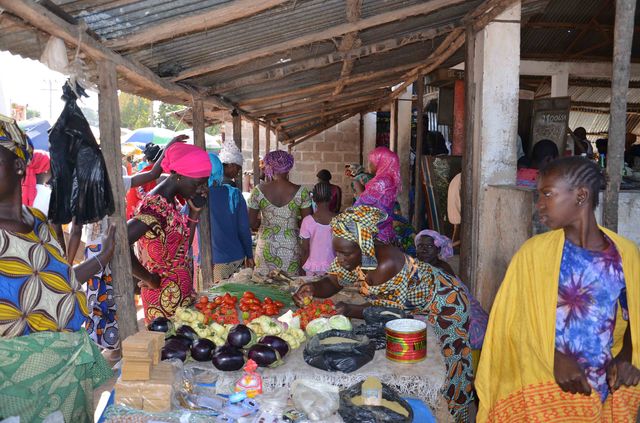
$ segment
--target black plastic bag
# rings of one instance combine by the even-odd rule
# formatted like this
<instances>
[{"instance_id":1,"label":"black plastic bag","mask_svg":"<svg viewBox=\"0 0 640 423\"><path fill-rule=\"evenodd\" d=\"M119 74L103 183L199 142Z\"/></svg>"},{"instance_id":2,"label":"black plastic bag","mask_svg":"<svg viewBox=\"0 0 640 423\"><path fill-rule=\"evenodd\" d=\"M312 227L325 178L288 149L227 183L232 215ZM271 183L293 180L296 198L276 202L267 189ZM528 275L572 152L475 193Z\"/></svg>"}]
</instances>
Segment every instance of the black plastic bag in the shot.
<instances>
[{"instance_id":1,"label":"black plastic bag","mask_svg":"<svg viewBox=\"0 0 640 423\"><path fill-rule=\"evenodd\" d=\"M362 381L344 390L340 390L340 404L338 412L345 423L411 423L413 420L413 411L408 402L401 398L399 394L394 389L383 383L382 384L382 397L387 400L399 403L408 413L406 417L386 407L380 406L370 406L366 405L360 406L353 404L352 398L361 395L361 389L363 382Z\"/></svg>"},{"instance_id":2,"label":"black plastic bag","mask_svg":"<svg viewBox=\"0 0 640 423\"><path fill-rule=\"evenodd\" d=\"M359 335L365 335L372 340L378 350L386 348L386 341L385 324L389 321L401 318L411 318L413 317L401 309L386 307L372 306L364 309L363 316L366 324L354 327L354 332Z\"/></svg>"},{"instance_id":3,"label":"black plastic bag","mask_svg":"<svg viewBox=\"0 0 640 423\"><path fill-rule=\"evenodd\" d=\"M303 352L303 357L306 363L321 370L332 371L340 371L345 373L349 373L358 369L373 359L375 352L375 345L365 336L360 336L351 331L330 330L316 335L309 340ZM357 343L344 343L325 345L320 344L320 341L330 337L338 337L352 339L358 341Z\"/></svg>"},{"instance_id":4,"label":"black plastic bag","mask_svg":"<svg viewBox=\"0 0 640 423\"><path fill-rule=\"evenodd\" d=\"M66 103L64 109L49 133L51 168L52 175L51 182L52 190L48 216L51 221L58 224L68 224L74 216L77 224L83 224L95 222L114 212L114 200L103 156L86 119L76 103L78 97L68 82L63 87L63 99ZM79 95L87 96L81 86L77 85L76 89Z\"/></svg>"}]
</instances>

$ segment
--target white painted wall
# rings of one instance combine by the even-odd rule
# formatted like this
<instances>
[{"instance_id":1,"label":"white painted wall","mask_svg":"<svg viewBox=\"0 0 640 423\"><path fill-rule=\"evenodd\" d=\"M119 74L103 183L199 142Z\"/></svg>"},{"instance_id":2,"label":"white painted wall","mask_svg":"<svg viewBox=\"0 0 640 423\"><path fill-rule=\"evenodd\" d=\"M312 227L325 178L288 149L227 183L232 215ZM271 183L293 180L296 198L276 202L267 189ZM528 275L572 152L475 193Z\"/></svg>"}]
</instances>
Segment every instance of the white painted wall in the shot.
<instances>
[{"instance_id":1,"label":"white painted wall","mask_svg":"<svg viewBox=\"0 0 640 423\"><path fill-rule=\"evenodd\" d=\"M363 119L363 157L364 165L366 166L368 154L376 147L377 127L377 112L370 112L362 115Z\"/></svg>"}]
</instances>

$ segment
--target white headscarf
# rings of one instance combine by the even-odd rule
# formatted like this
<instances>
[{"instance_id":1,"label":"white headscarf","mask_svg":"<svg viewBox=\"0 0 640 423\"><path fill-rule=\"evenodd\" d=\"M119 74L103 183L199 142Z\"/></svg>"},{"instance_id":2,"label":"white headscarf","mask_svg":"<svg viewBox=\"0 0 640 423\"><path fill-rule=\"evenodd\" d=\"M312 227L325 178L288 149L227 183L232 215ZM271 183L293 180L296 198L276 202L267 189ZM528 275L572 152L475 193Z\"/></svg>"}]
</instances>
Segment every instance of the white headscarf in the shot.
<instances>
[{"instance_id":1,"label":"white headscarf","mask_svg":"<svg viewBox=\"0 0 640 423\"><path fill-rule=\"evenodd\" d=\"M224 164L236 164L242 167L243 165L243 158L242 153L233 140L225 140L220 151L219 156L220 161Z\"/></svg>"}]
</instances>

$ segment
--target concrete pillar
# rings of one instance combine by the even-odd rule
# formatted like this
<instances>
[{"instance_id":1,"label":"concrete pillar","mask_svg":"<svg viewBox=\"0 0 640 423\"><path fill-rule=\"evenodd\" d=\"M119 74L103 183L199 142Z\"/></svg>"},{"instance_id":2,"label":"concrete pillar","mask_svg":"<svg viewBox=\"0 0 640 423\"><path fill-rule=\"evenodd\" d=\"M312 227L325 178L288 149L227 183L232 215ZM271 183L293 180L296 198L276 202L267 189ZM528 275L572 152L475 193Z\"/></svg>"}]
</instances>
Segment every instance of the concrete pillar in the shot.
<instances>
[{"instance_id":1,"label":"concrete pillar","mask_svg":"<svg viewBox=\"0 0 640 423\"><path fill-rule=\"evenodd\" d=\"M465 84L463 80L456 80L454 84L454 105L453 128L452 155L463 155L464 150L465 136Z\"/></svg>"},{"instance_id":2,"label":"concrete pillar","mask_svg":"<svg viewBox=\"0 0 640 423\"><path fill-rule=\"evenodd\" d=\"M552 75L551 86L551 97L568 97L569 74L567 69L565 71Z\"/></svg>"},{"instance_id":3,"label":"concrete pillar","mask_svg":"<svg viewBox=\"0 0 640 423\"><path fill-rule=\"evenodd\" d=\"M473 56L473 111L471 133L466 147L472 158L470 188L463 191L462 205L472 205L471 221L463 221L462 225L471 225L465 229L470 232L466 240L471 243L466 248L468 256L463 276L485 309L489 310L501 281L491 279L491 269L495 259L491 253L491 244L501 241L494 238L495 232L491 230L497 223L485 193L490 185L515 184L517 157L516 147L519 85L521 1L517 1L475 36L475 52ZM501 233L508 237L509 229L504 227ZM510 222L501 221L500 226L508 226Z\"/></svg>"},{"instance_id":4,"label":"concrete pillar","mask_svg":"<svg viewBox=\"0 0 640 423\"><path fill-rule=\"evenodd\" d=\"M409 208L409 195L411 176L411 132L412 110L412 85L409 85L404 93L399 96L397 104L397 132L396 153L398 154L400 162L400 173L402 184L402 190L397 198L400 204L402 213L405 217L409 218L410 213Z\"/></svg>"},{"instance_id":5,"label":"concrete pillar","mask_svg":"<svg viewBox=\"0 0 640 423\"><path fill-rule=\"evenodd\" d=\"M377 128L377 114L378 113L374 112L363 114L363 136L364 140L363 147L363 164L366 168L369 153L376 148Z\"/></svg>"}]
</instances>

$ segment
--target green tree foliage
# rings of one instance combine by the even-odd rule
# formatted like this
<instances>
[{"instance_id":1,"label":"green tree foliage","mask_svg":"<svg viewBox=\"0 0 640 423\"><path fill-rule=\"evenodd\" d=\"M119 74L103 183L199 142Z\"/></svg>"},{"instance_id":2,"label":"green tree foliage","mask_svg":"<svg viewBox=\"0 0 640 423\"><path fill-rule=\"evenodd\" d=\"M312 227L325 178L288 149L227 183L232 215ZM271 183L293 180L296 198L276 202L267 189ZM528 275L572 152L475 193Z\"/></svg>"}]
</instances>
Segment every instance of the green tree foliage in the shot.
<instances>
[{"instance_id":1,"label":"green tree foliage","mask_svg":"<svg viewBox=\"0 0 640 423\"><path fill-rule=\"evenodd\" d=\"M39 118L41 115L39 111L32 109L27 108L26 113L26 119Z\"/></svg>"},{"instance_id":2,"label":"green tree foliage","mask_svg":"<svg viewBox=\"0 0 640 423\"><path fill-rule=\"evenodd\" d=\"M171 113L173 112L181 110L186 106L163 103L161 103L159 107L158 111L155 116L155 126L175 131L181 131L190 127Z\"/></svg>"},{"instance_id":3,"label":"green tree foliage","mask_svg":"<svg viewBox=\"0 0 640 423\"><path fill-rule=\"evenodd\" d=\"M82 112L90 125L95 127L99 127L99 116L97 111L93 109L87 107L81 106L79 106Z\"/></svg>"},{"instance_id":4,"label":"green tree foliage","mask_svg":"<svg viewBox=\"0 0 640 423\"><path fill-rule=\"evenodd\" d=\"M133 130L140 128L153 126L152 111L152 102L148 99L123 92L119 93L119 101L121 120L121 126Z\"/></svg>"}]
</instances>

